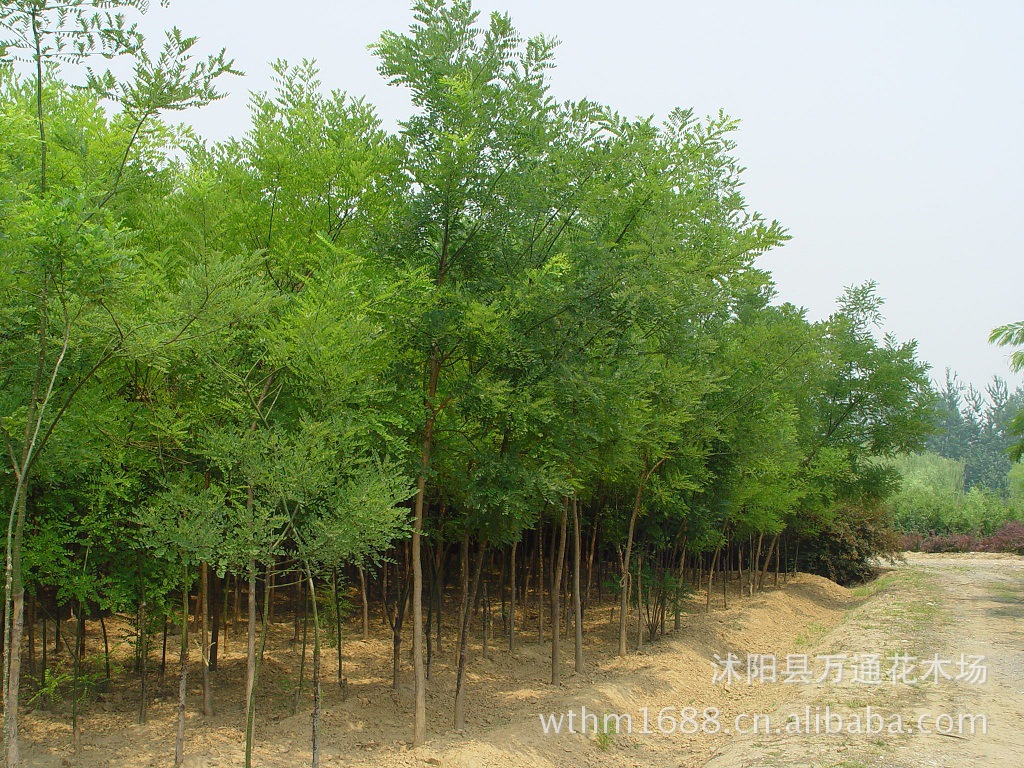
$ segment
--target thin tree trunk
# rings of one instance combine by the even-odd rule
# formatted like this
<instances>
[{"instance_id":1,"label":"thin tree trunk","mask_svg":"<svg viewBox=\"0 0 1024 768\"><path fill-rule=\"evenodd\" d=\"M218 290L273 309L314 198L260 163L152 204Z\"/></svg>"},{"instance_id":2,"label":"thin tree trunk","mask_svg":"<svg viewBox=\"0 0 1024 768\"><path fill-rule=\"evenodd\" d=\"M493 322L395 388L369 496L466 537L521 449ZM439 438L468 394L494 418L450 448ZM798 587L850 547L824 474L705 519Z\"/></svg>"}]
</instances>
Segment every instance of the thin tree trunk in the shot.
<instances>
[{"instance_id":1,"label":"thin tree trunk","mask_svg":"<svg viewBox=\"0 0 1024 768\"><path fill-rule=\"evenodd\" d=\"M35 628L37 609L36 605L37 601L34 594L30 593L28 600L28 619L27 623L28 629L28 668L30 677L35 675Z\"/></svg>"},{"instance_id":2,"label":"thin tree trunk","mask_svg":"<svg viewBox=\"0 0 1024 768\"><path fill-rule=\"evenodd\" d=\"M189 605L187 568L185 568L182 590L182 627L179 654L179 691L177 713L177 732L175 744L175 768L181 768L184 762L184 745L186 718L187 674L187 667L189 654L188 639Z\"/></svg>"},{"instance_id":3,"label":"thin tree trunk","mask_svg":"<svg viewBox=\"0 0 1024 768\"><path fill-rule=\"evenodd\" d=\"M111 672L110 655L108 634L103 615L100 612L99 619L104 650L104 664L105 672L104 691L108 689L111 679Z\"/></svg>"},{"instance_id":4,"label":"thin tree trunk","mask_svg":"<svg viewBox=\"0 0 1024 768\"><path fill-rule=\"evenodd\" d=\"M301 653L300 657L298 681L293 706L293 715L297 715L299 710L304 682L305 667L308 635L308 601L304 600L302 604L302 616L301 629L302 633L301 642ZM305 586L297 591L305 598ZM296 616L298 613L298 605L296 605L295 610ZM304 583L305 579L299 579L299 583Z\"/></svg>"},{"instance_id":5,"label":"thin tree trunk","mask_svg":"<svg viewBox=\"0 0 1024 768\"><path fill-rule=\"evenodd\" d=\"M251 685L247 691L245 768L251 768L255 734L256 690L261 669L267 640L269 625L268 619L271 605L271 592L265 584L263 595L263 607L261 619L261 628L258 654L254 650L252 654L253 668L251 679ZM251 595L250 600L250 623L255 626L255 563L250 576ZM272 570L272 562L267 565L267 573L266 577L269 581Z\"/></svg>"},{"instance_id":6,"label":"thin tree trunk","mask_svg":"<svg viewBox=\"0 0 1024 768\"><path fill-rule=\"evenodd\" d=\"M200 567L201 580L200 591L201 632L201 640L200 644L201 656L203 708L204 717L211 718L213 714L212 694L210 680L210 647L208 639L209 623L209 570L206 562L201 562Z\"/></svg>"},{"instance_id":7,"label":"thin tree trunk","mask_svg":"<svg viewBox=\"0 0 1024 768\"><path fill-rule=\"evenodd\" d=\"M80 690L80 678L82 655L82 640L85 628L84 612L79 602L79 615L76 624L76 631L73 658L72 712L72 735L73 753L76 758L76 762L80 761L81 749L81 725L79 715L79 708L82 697Z\"/></svg>"},{"instance_id":8,"label":"thin tree trunk","mask_svg":"<svg viewBox=\"0 0 1024 768\"><path fill-rule=\"evenodd\" d=\"M715 570L721 551L722 546L720 543L716 549L709 568L708 577L708 585L706 595L707 600L706 605L706 611L710 611L711 596L714 580Z\"/></svg>"},{"instance_id":9,"label":"thin tree trunk","mask_svg":"<svg viewBox=\"0 0 1024 768\"><path fill-rule=\"evenodd\" d=\"M764 560L764 564L757 581L757 591L762 591L764 580L771 566L771 562L774 554L775 554L779 536L777 532L772 539Z\"/></svg>"},{"instance_id":10,"label":"thin tree trunk","mask_svg":"<svg viewBox=\"0 0 1024 768\"><path fill-rule=\"evenodd\" d=\"M482 616L483 628L482 655L484 659L488 659L488 639L491 609L488 590L488 584L485 579L482 584L483 602L483 618Z\"/></svg>"},{"instance_id":11,"label":"thin tree trunk","mask_svg":"<svg viewBox=\"0 0 1024 768\"><path fill-rule=\"evenodd\" d=\"M457 668L455 704L455 729L464 729L465 725L465 671L467 662L469 629L472 606L475 602L480 583L483 564L486 552L486 540L480 540L478 547L478 557L476 571L473 581L472 592L469 591L469 532L464 534L462 549L463 559L462 573L463 595Z\"/></svg>"},{"instance_id":12,"label":"thin tree trunk","mask_svg":"<svg viewBox=\"0 0 1024 768\"><path fill-rule=\"evenodd\" d=\"M592 534L587 558L586 579L586 589L584 595L584 607L589 609L591 594L592 576L593 564L595 555L599 524L595 514Z\"/></svg>"},{"instance_id":13,"label":"thin tree trunk","mask_svg":"<svg viewBox=\"0 0 1024 768\"><path fill-rule=\"evenodd\" d=\"M358 571L360 579L360 583L362 607L362 640L369 640L370 634L369 623L369 604L366 577L365 568L359 565Z\"/></svg>"},{"instance_id":14,"label":"thin tree trunk","mask_svg":"<svg viewBox=\"0 0 1024 768\"><path fill-rule=\"evenodd\" d=\"M517 597L516 590L517 586L516 577L516 556L519 543L518 539L512 543L510 562L510 594L509 617L509 654L515 654L515 633L516 611Z\"/></svg>"},{"instance_id":15,"label":"thin tree trunk","mask_svg":"<svg viewBox=\"0 0 1024 768\"><path fill-rule=\"evenodd\" d=\"M307 566L309 596L312 606L314 629L313 668L313 691L314 705L312 719L312 768L320 768L320 744L319 731L322 701L321 682L321 662L320 625L315 593L315 587L312 575ZM339 650L339 665L340 661L341 636L339 628L338 644Z\"/></svg>"},{"instance_id":16,"label":"thin tree trunk","mask_svg":"<svg viewBox=\"0 0 1024 768\"><path fill-rule=\"evenodd\" d=\"M165 612L163 617L162 640L161 662L159 670L158 684L161 688L164 685L165 679L167 652L168 630L169 619Z\"/></svg>"},{"instance_id":17,"label":"thin tree trunk","mask_svg":"<svg viewBox=\"0 0 1024 768\"><path fill-rule=\"evenodd\" d=\"M338 570L336 567L332 569L332 581L333 601L335 610L337 650L337 681L342 693L343 700L347 699L346 680L344 676L343 653L343 632L341 613L340 593L338 581ZM316 619L316 605L314 599L314 615ZM317 642L317 638L315 637L315 646Z\"/></svg>"},{"instance_id":18,"label":"thin tree trunk","mask_svg":"<svg viewBox=\"0 0 1024 768\"><path fill-rule=\"evenodd\" d=\"M561 611L560 605L561 589L561 583L565 557L567 538L568 497L563 498L563 511L560 528L561 532L558 547L557 563L552 580L551 603L552 638L551 659L551 684L556 686L560 684L560 672L559 655Z\"/></svg>"},{"instance_id":19,"label":"thin tree trunk","mask_svg":"<svg viewBox=\"0 0 1024 768\"><path fill-rule=\"evenodd\" d=\"M537 536L537 589L538 623L538 643L543 642L544 636L544 590L545 586L544 571L544 561L545 561L543 544L544 540L543 531L543 525L538 525Z\"/></svg>"},{"instance_id":20,"label":"thin tree trunk","mask_svg":"<svg viewBox=\"0 0 1024 768\"><path fill-rule=\"evenodd\" d=\"M574 546L573 599L575 638L575 670L578 674L584 671L582 610L581 589L581 552L582 554L579 508L577 499L574 495L573 500Z\"/></svg>"},{"instance_id":21,"label":"thin tree trunk","mask_svg":"<svg viewBox=\"0 0 1024 768\"><path fill-rule=\"evenodd\" d=\"M248 583L247 606L248 610L247 633L246 679L245 698L247 711L250 706L250 702L254 702L254 692L256 669L256 634L257 612L257 565L255 559L250 559L248 569Z\"/></svg>"},{"instance_id":22,"label":"thin tree trunk","mask_svg":"<svg viewBox=\"0 0 1024 768\"><path fill-rule=\"evenodd\" d=\"M646 482L651 476L666 459L662 458L649 469L645 469L640 476L629 525L625 553L622 559L620 585L621 592L620 607L619 642L618 655L625 656L627 651L628 600L630 572L630 561L636 526L641 507L642 493Z\"/></svg>"},{"instance_id":23,"label":"thin tree trunk","mask_svg":"<svg viewBox=\"0 0 1024 768\"><path fill-rule=\"evenodd\" d=\"M145 588L145 583L142 577L142 564L140 556L139 566L140 574L140 589L139 618L138 626L139 634L140 705L139 703L138 723L142 725L146 724L148 668L148 625L147 608Z\"/></svg>"},{"instance_id":24,"label":"thin tree trunk","mask_svg":"<svg viewBox=\"0 0 1024 768\"><path fill-rule=\"evenodd\" d=\"M222 579L213 573L213 582L210 591L211 619L209 665L210 672L216 672L219 653L220 637L222 618L226 613L221 598L227 593L226 583L222 585ZM228 578L225 574L224 581Z\"/></svg>"},{"instance_id":25,"label":"thin tree trunk","mask_svg":"<svg viewBox=\"0 0 1024 768\"><path fill-rule=\"evenodd\" d=\"M423 595L423 572L421 556L421 540L426 511L425 503L426 479L430 464L436 415L434 401L441 369L441 359L438 347L434 343L430 354L428 383L424 405L427 411L421 455L421 471L417 479L417 490L414 506L414 515L411 548L413 583L412 587L413 655L414 677L414 716L413 747L422 746L426 737L426 681L424 660ZM443 277L439 273L438 280L439 285Z\"/></svg>"},{"instance_id":26,"label":"thin tree trunk","mask_svg":"<svg viewBox=\"0 0 1024 768\"><path fill-rule=\"evenodd\" d=\"M645 626L643 612L643 583L642 579L643 551L638 553L637 564L637 587L636 591L637 597L637 622L638 630L636 648L637 652L643 648Z\"/></svg>"}]
</instances>

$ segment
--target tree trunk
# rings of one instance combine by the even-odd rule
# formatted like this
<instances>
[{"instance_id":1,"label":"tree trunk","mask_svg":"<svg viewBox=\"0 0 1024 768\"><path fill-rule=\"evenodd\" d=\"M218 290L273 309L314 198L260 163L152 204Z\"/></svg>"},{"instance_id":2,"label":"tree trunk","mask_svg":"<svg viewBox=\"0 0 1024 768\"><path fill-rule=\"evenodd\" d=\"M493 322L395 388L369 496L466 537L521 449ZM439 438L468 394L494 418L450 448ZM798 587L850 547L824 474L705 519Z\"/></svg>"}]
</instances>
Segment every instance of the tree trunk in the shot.
<instances>
[{"instance_id":1,"label":"tree trunk","mask_svg":"<svg viewBox=\"0 0 1024 768\"><path fill-rule=\"evenodd\" d=\"M509 616L509 654L515 654L515 632L516 610L517 597L516 590L517 586L516 577L516 556L519 543L518 539L512 543L510 562L510 593Z\"/></svg>"},{"instance_id":2,"label":"tree trunk","mask_svg":"<svg viewBox=\"0 0 1024 768\"><path fill-rule=\"evenodd\" d=\"M545 561L543 544L544 540L543 531L543 525L539 524L537 531L537 588L538 624L538 643L543 642L544 636L544 589L545 585L544 574L544 561Z\"/></svg>"},{"instance_id":3,"label":"tree trunk","mask_svg":"<svg viewBox=\"0 0 1024 768\"><path fill-rule=\"evenodd\" d=\"M706 605L706 611L709 612L710 610L711 595L714 581L715 568L717 564L721 551L721 545L720 543L716 549L710 565L708 576L708 585L706 595L707 600Z\"/></svg>"},{"instance_id":4,"label":"tree trunk","mask_svg":"<svg viewBox=\"0 0 1024 768\"><path fill-rule=\"evenodd\" d=\"M552 637L551 660L551 684L556 686L560 684L560 674L559 655L561 610L560 606L561 584L566 549L568 508L569 504L568 497L563 498L563 511L560 528L561 532L558 547L557 563L552 580L551 604Z\"/></svg>"},{"instance_id":5,"label":"tree trunk","mask_svg":"<svg viewBox=\"0 0 1024 768\"><path fill-rule=\"evenodd\" d=\"M478 560L471 593L469 589L469 535L467 531L464 535L462 546L462 578L463 594L461 612L460 633L458 654L455 705L455 729L465 729L465 708L464 693L465 671L467 662L469 629L472 605L475 601L480 582L483 564L486 552L486 540L481 540L478 546Z\"/></svg>"},{"instance_id":6,"label":"tree trunk","mask_svg":"<svg viewBox=\"0 0 1024 768\"><path fill-rule=\"evenodd\" d=\"M186 722L187 668L189 653L188 638L189 605L187 567L184 571L184 577L182 589L182 628L179 655L179 690L177 714L177 732L175 744L175 768L181 768L184 762L184 753L183 755Z\"/></svg>"},{"instance_id":7,"label":"tree trunk","mask_svg":"<svg viewBox=\"0 0 1024 768\"><path fill-rule=\"evenodd\" d=\"M211 616L209 667L210 672L216 672L219 653L221 623L222 617L226 615L226 611L222 605L222 594L226 598L227 586L226 582L227 576L225 575L223 585L221 578L214 574L210 592ZM225 640L226 638L226 625L225 627Z\"/></svg>"},{"instance_id":8,"label":"tree trunk","mask_svg":"<svg viewBox=\"0 0 1024 768\"><path fill-rule=\"evenodd\" d=\"M342 693L343 700L347 699L347 692L346 679L344 675L343 654L343 632L338 574L338 570L335 566L332 571L332 581L333 601L335 610L337 650L337 681ZM316 620L316 605L314 600L314 617ZM315 646L318 641L315 636Z\"/></svg>"},{"instance_id":9,"label":"tree trunk","mask_svg":"<svg viewBox=\"0 0 1024 768\"><path fill-rule=\"evenodd\" d=\"M312 606L314 628L313 671L312 676L314 705L312 719L312 768L319 768L320 762L320 747L319 730L322 700L321 683L321 659L320 636L320 625L315 593L315 588L312 575L307 566L309 596ZM341 637L339 629L338 645L340 658Z\"/></svg>"},{"instance_id":10,"label":"tree trunk","mask_svg":"<svg viewBox=\"0 0 1024 768\"><path fill-rule=\"evenodd\" d=\"M358 570L360 581L362 608L362 640L369 640L370 635L369 622L369 607L368 594L365 569L361 565Z\"/></svg>"},{"instance_id":11,"label":"tree trunk","mask_svg":"<svg viewBox=\"0 0 1024 768\"><path fill-rule=\"evenodd\" d=\"M582 549L578 500L574 495L573 500L574 546L573 599L575 638L575 669L576 673L582 673L584 668L581 586L581 557Z\"/></svg>"},{"instance_id":12,"label":"tree trunk","mask_svg":"<svg viewBox=\"0 0 1024 768\"><path fill-rule=\"evenodd\" d=\"M143 726L146 722L147 698L148 654L148 624L145 584L141 572L142 568L140 558L140 587L139 620L138 624L139 636L140 705L139 703L138 723ZM44 634L44 647L45 645L45 632Z\"/></svg>"},{"instance_id":13,"label":"tree trunk","mask_svg":"<svg viewBox=\"0 0 1024 768\"><path fill-rule=\"evenodd\" d=\"M8 529L8 548L6 565L3 656L4 672L3 690L4 708L4 743L7 768L18 768L20 759L18 738L19 734L18 717L22 637L24 622L24 592L21 567L21 544L27 510L27 487L22 486L15 505L16 514L12 514Z\"/></svg>"},{"instance_id":14,"label":"tree trunk","mask_svg":"<svg viewBox=\"0 0 1024 768\"><path fill-rule=\"evenodd\" d=\"M203 561L200 565L201 583L200 594L201 630L201 640L200 645L201 655L203 709L204 716L208 718L213 716L212 694L210 682L210 646L208 641L209 619L209 568Z\"/></svg>"},{"instance_id":15,"label":"tree trunk","mask_svg":"<svg viewBox=\"0 0 1024 768\"><path fill-rule=\"evenodd\" d=\"M261 628L258 654L254 648L251 654L252 670L251 678L247 678L246 742L245 747L245 768L251 768L255 733L256 689L263 660L268 633L271 598L271 591L266 584L263 593L263 607L261 619ZM249 608L251 626L255 626L256 611L255 606L255 563L253 563L250 578L251 595ZM266 577L268 581L272 571L272 563L268 563Z\"/></svg>"},{"instance_id":16,"label":"tree trunk","mask_svg":"<svg viewBox=\"0 0 1024 768\"><path fill-rule=\"evenodd\" d=\"M247 643L246 676L245 701L247 711L250 702L254 701L254 691L256 668L256 633L257 611L257 580L256 571L257 565L255 559L250 559L248 569L248 585L247 606L248 610Z\"/></svg>"},{"instance_id":17,"label":"tree trunk","mask_svg":"<svg viewBox=\"0 0 1024 768\"><path fill-rule=\"evenodd\" d=\"M598 522L595 516L589 549L587 558L586 577L586 589L584 595L584 607L589 609L591 595L592 575L598 532Z\"/></svg>"},{"instance_id":18,"label":"tree trunk","mask_svg":"<svg viewBox=\"0 0 1024 768\"><path fill-rule=\"evenodd\" d=\"M764 580L771 565L772 558L776 551L779 535L777 532L773 537L764 560L764 565L757 580L757 591L762 591Z\"/></svg>"},{"instance_id":19,"label":"tree trunk","mask_svg":"<svg viewBox=\"0 0 1024 768\"><path fill-rule=\"evenodd\" d=\"M302 612L301 631L302 633L298 681L293 706L293 715L297 715L299 710L304 682L305 667L308 635L308 601L303 599L302 606ZM303 588L298 590L299 594L305 597L305 593L304 578L299 578L298 583L303 584ZM298 604L295 608L296 617L298 614Z\"/></svg>"},{"instance_id":20,"label":"tree trunk","mask_svg":"<svg viewBox=\"0 0 1024 768\"><path fill-rule=\"evenodd\" d=\"M421 472L417 479L417 490L414 506L414 516L411 546L412 568L413 575L412 596L414 689L414 716L413 747L422 746L426 737L426 707L423 620L423 573L421 555L421 540L426 511L425 506L426 476L429 470L436 413L434 403L441 367L439 348L434 343L430 355L427 391L424 404L427 414L425 420L421 459Z\"/></svg>"}]
</instances>

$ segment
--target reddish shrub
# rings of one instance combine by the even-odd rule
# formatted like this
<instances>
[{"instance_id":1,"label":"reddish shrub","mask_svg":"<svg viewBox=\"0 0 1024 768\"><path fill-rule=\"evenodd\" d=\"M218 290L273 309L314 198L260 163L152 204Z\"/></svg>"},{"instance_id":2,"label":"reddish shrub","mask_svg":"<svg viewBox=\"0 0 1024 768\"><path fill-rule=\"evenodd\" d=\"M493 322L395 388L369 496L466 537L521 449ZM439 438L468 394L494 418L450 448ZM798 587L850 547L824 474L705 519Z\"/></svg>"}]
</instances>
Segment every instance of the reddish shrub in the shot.
<instances>
[{"instance_id":1,"label":"reddish shrub","mask_svg":"<svg viewBox=\"0 0 1024 768\"><path fill-rule=\"evenodd\" d=\"M1003 552L1024 555L1024 523L1017 521L1010 521L1004 523L1000 528L979 542L979 550L989 552Z\"/></svg>"}]
</instances>

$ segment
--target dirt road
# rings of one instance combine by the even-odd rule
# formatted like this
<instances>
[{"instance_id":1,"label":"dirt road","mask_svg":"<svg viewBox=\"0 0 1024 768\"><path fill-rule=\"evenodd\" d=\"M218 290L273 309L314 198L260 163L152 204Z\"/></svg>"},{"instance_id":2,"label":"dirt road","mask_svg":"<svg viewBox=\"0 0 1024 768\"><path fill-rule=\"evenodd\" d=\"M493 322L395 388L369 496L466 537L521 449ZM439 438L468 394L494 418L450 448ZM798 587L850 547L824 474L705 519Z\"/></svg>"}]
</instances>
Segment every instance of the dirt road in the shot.
<instances>
[{"instance_id":1,"label":"dirt road","mask_svg":"<svg viewBox=\"0 0 1024 768\"><path fill-rule=\"evenodd\" d=\"M900 714L910 734L774 734L738 738L710 763L707 768L776 768L802 766L915 768L934 766L953 768L1018 768L1024 764L1024 591L1024 558L994 555L908 555L906 564L883 578L873 589L876 594L852 612L816 651L823 654L881 652L885 658L902 652L917 659L917 682L867 686L849 680L802 690L799 699L784 702L775 712L806 711L823 712L826 707L849 718L871 706L884 715L886 724ZM970 660L985 657L973 670L986 669L987 681L959 679L961 654ZM936 656L950 665L932 663Z\"/></svg>"}]
</instances>

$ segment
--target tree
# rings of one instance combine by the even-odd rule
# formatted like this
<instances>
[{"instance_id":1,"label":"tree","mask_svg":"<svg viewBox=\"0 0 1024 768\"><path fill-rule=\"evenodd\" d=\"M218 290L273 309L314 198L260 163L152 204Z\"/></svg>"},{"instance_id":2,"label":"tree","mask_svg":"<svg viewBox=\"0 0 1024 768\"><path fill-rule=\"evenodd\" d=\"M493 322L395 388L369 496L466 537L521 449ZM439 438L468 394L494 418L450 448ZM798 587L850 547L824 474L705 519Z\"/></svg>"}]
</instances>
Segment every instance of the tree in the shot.
<instances>
[{"instance_id":1,"label":"tree","mask_svg":"<svg viewBox=\"0 0 1024 768\"><path fill-rule=\"evenodd\" d=\"M993 330L988 341L1003 346L1011 346L1024 347L1024 321L1001 326ZM1024 409L1020 409L1012 419L1009 425L1009 430L1012 434L1020 436L1024 435ZM1024 349L1017 349L1012 354L1010 360L1011 370L1018 371L1024 370ZM1009 454L1012 461L1019 462L1024 456L1024 439L1009 448Z\"/></svg>"}]
</instances>

